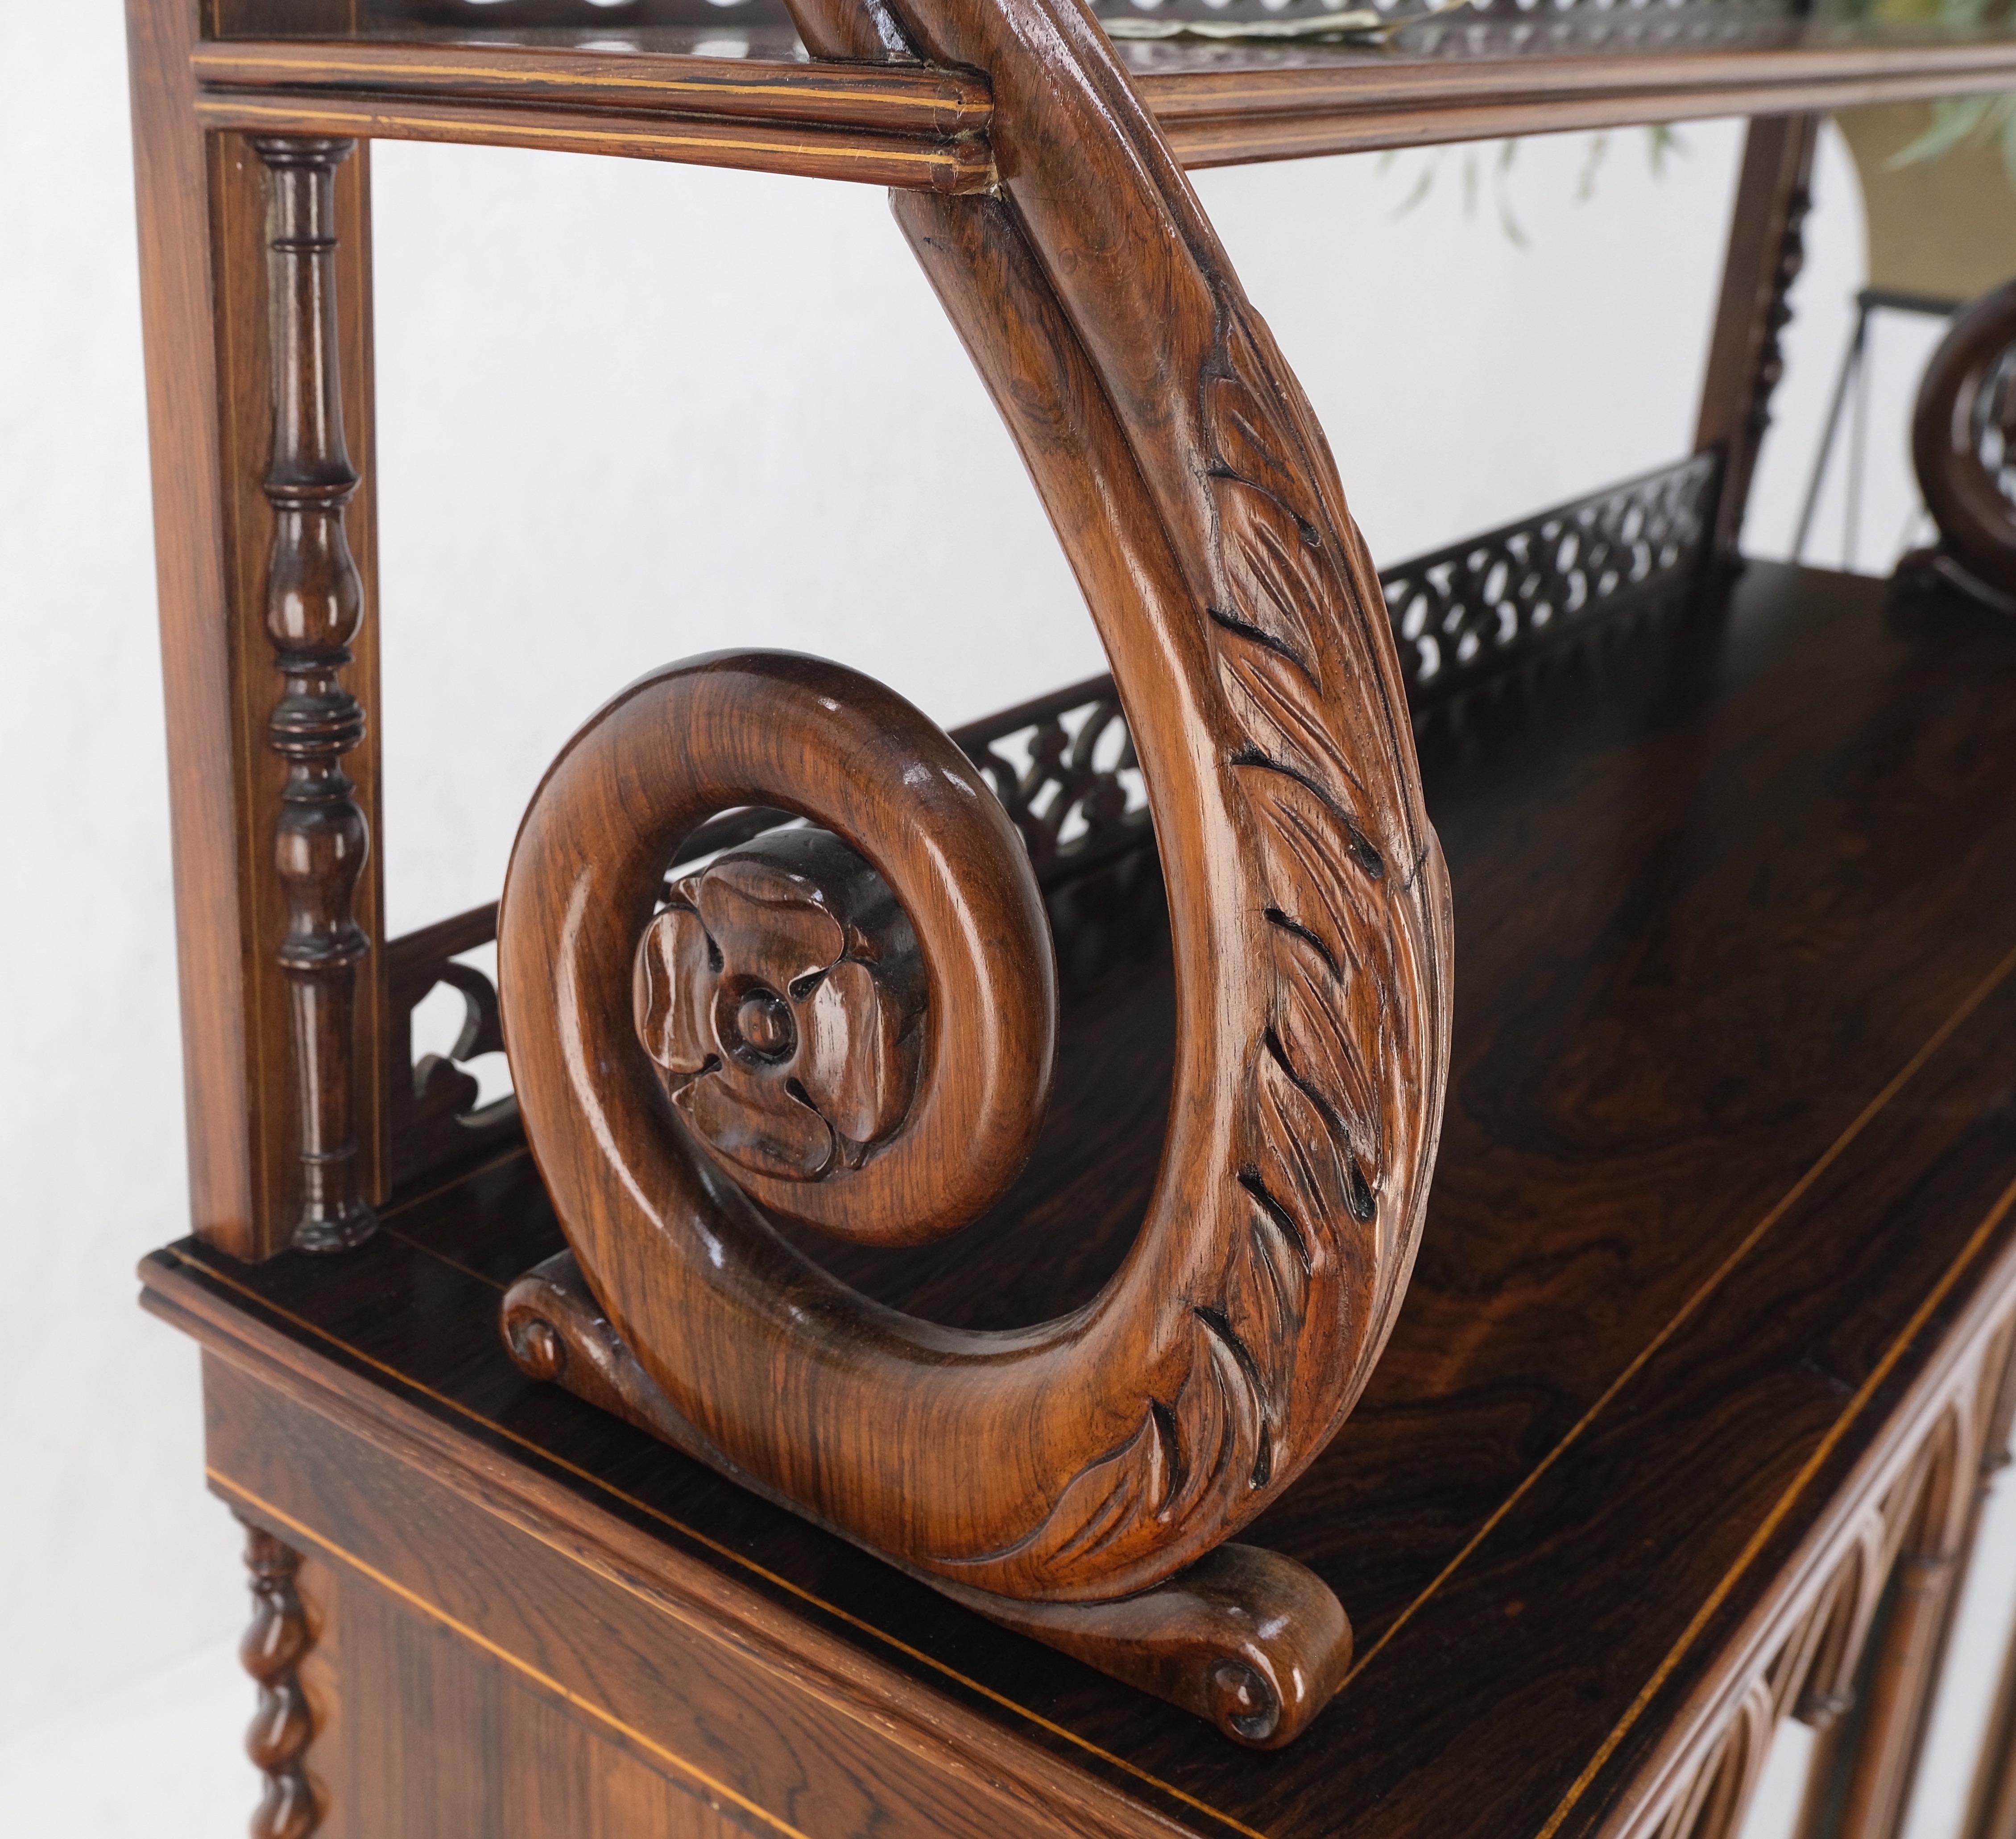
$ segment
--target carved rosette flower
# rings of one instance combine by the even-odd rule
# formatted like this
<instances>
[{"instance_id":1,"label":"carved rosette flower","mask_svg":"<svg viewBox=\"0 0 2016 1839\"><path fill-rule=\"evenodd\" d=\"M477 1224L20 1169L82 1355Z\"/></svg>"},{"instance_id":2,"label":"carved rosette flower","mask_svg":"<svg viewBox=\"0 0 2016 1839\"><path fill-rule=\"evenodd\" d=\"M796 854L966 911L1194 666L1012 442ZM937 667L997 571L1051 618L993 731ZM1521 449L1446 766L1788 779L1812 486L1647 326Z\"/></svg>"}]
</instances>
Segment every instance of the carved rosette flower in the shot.
<instances>
[{"instance_id":1,"label":"carved rosette flower","mask_svg":"<svg viewBox=\"0 0 2016 1839\"><path fill-rule=\"evenodd\" d=\"M887 887L867 862L830 832L802 828L775 833L675 884L671 901L648 927L635 955L633 988L638 1032L688 1125L721 1158L754 1175L787 1182L816 1182L858 1168L902 1128L917 1089L927 982L913 928Z\"/></svg>"}]
</instances>

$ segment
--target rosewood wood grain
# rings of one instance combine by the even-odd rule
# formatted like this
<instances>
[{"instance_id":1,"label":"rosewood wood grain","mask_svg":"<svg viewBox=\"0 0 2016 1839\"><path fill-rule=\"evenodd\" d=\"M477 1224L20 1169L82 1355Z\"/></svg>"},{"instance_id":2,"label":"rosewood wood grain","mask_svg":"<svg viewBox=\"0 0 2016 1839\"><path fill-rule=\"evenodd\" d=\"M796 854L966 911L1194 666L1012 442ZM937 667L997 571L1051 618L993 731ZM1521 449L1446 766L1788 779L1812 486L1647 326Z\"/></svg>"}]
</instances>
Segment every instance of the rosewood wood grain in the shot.
<instances>
[{"instance_id":1,"label":"rosewood wood grain","mask_svg":"<svg viewBox=\"0 0 2016 1839\"><path fill-rule=\"evenodd\" d=\"M1165 1584L1112 1603L1040 1603L975 1590L913 1571L953 1601L1206 1719L1235 1741L1262 1750L1291 1742L1329 1700L1345 1676L1352 1650L1351 1625L1332 1592L1304 1567L1270 1551L1228 1542ZM533 1379L560 1383L576 1396L701 1460L711 1459L708 1442L679 1413L631 1354L583 1281L572 1254L546 1260L513 1284L504 1297L501 1330L514 1361Z\"/></svg>"},{"instance_id":2,"label":"rosewood wood grain","mask_svg":"<svg viewBox=\"0 0 2016 1839\"><path fill-rule=\"evenodd\" d=\"M884 131L718 119L704 115L672 117L455 101L401 100L352 95L232 90L204 93L196 104L196 117L206 129L269 136L344 137L521 147L740 168L954 193L985 191L993 181L988 144L977 136L901 135Z\"/></svg>"},{"instance_id":3,"label":"rosewood wood grain","mask_svg":"<svg viewBox=\"0 0 2016 1839\"><path fill-rule=\"evenodd\" d=\"M1339 48L1129 47L1121 54L1179 159L1193 167L1485 138L1730 116L1813 113L1868 103L1971 92L2016 81L2016 43L1978 35L1956 38L1833 27L1824 34L1783 24L1729 49L1600 49L1576 53L1505 44L1479 56ZM613 95L657 110L796 119L809 126L884 128L912 121L920 106L949 128L984 133L984 88L960 92L959 75L789 63L759 40L746 60L645 47L621 55L555 45L550 33L511 42L513 27L487 18L481 49L419 36L407 44L355 39L333 45L231 40L196 49L196 69L206 86L259 92L274 106L279 92L313 92L332 101L368 88L388 113L394 102L441 106L426 122L428 138L502 139L512 125L497 103L535 109L609 106ZM788 142L759 135L736 146L722 136L703 157L708 161L795 171ZM680 157L646 126L635 130L642 157ZM854 59L879 55L873 45L822 56ZM341 132L373 132L352 114Z\"/></svg>"},{"instance_id":4,"label":"rosewood wood grain","mask_svg":"<svg viewBox=\"0 0 2016 1839\"><path fill-rule=\"evenodd\" d=\"M357 988L371 941L356 918L355 892L369 847L369 826L342 761L365 737L366 712L342 677L364 614L364 585L348 544L344 512L358 483L344 443L336 286L335 171L353 147L342 140L257 140L252 144L270 175L268 233L273 444L263 487L274 516L265 595L266 627L285 689L268 724L268 743L288 764L275 841L275 868L290 920L278 960L288 977L299 1121L299 1211L293 1241L307 1251L340 1251L360 1241L376 1224L359 1157Z\"/></svg>"},{"instance_id":5,"label":"rosewood wood grain","mask_svg":"<svg viewBox=\"0 0 2016 1839\"><path fill-rule=\"evenodd\" d=\"M1186 57L1129 58L1142 92L1184 166L1191 169L1499 138L1733 117L1758 118L1972 92L2016 71L2016 47L2006 44L1856 44L1757 43L1746 49L1694 52L1683 49L1522 56L1510 47L1495 56L1402 57L1370 54L1251 56L1240 69L1215 46Z\"/></svg>"},{"instance_id":6,"label":"rosewood wood grain","mask_svg":"<svg viewBox=\"0 0 2016 1839\"><path fill-rule=\"evenodd\" d=\"M520 831L500 914L500 987L520 1110L589 1286L646 1371L724 1463L880 1550L973 1589L1060 1603L1120 1597L1168 1579L1251 1519L1316 1456L1364 1385L1405 1290L1432 1164L1446 1050L1449 915L1439 852L1421 808L1403 689L1377 581L1310 412L1101 31L1072 5L933 9L904 22L931 61L987 73L1003 195L942 210L898 200L898 214L1023 450L1101 628L1142 767L1168 879L1178 991L1177 1072L1162 1174L1133 1254L1089 1308L1003 1343L869 1309L703 1180L654 1110L625 999L650 893L679 835L723 803L783 804L837 833L882 873L915 924L932 984L926 1081L914 1121L855 1179L846 1214L819 1216L856 1240L918 1240L978 1210L1021 1159L996 1155L1005 1132L949 1141L927 1118L950 1068L1021 1105L1039 1063L1009 1051L994 1020L1033 1007L1014 981L1046 955L1005 916L1037 909L1025 861L941 800L931 772L897 779L891 750L931 758L934 731L871 686L833 676L821 696L808 664L722 659L646 678L604 709L556 763ZM858 13L801 12L800 33L823 56L859 52ZM937 1046L970 1009L988 1042L970 1063ZM990 940L963 996L943 979L967 937ZM978 1449L996 1466L977 1482L967 1453Z\"/></svg>"},{"instance_id":7,"label":"rosewood wood grain","mask_svg":"<svg viewBox=\"0 0 2016 1839\"><path fill-rule=\"evenodd\" d=\"M1803 263L1802 227L1811 204L1809 185L1820 117L1810 113L1753 120L1748 130L1697 429L1697 451L1722 452L1723 471L1712 548L1715 560L1726 565L1737 556L1755 463L1770 420L1770 401L1784 369L1780 336L1791 317L1788 294Z\"/></svg>"},{"instance_id":8,"label":"rosewood wood grain","mask_svg":"<svg viewBox=\"0 0 2016 1839\"><path fill-rule=\"evenodd\" d=\"M2016 279L1983 296L1959 316L1928 364L1914 406L1911 431L1913 460L1921 494L1940 533L1940 548L1933 556L1912 560L1976 599L2005 612L2016 612Z\"/></svg>"},{"instance_id":9,"label":"rosewood wood grain","mask_svg":"<svg viewBox=\"0 0 2016 1839\"><path fill-rule=\"evenodd\" d=\"M246 1559L254 1603L254 1617L240 1645L240 1660L258 1686L259 1705L245 1739L247 1754L265 1779L262 1798L250 1823L254 1839L306 1839L321 1826L321 1810L307 1772L307 1755L315 1735L314 1721L299 1672L313 1642L306 1613L295 1585L301 1555L264 1528L241 1515L247 1534Z\"/></svg>"},{"instance_id":10,"label":"rosewood wood grain","mask_svg":"<svg viewBox=\"0 0 2016 1839\"><path fill-rule=\"evenodd\" d=\"M721 808L783 801L857 848L901 900L929 985L916 1091L902 1129L838 1179L812 1182L738 1168L749 1192L841 1235L889 1244L930 1239L971 1218L1025 1161L1049 1088L1055 1024L1054 966L1039 895L1019 837L967 758L908 704L853 671L790 653L721 653L649 675L610 702L563 754L542 786L515 846L499 915L499 987L517 1092L535 1151L574 1218L591 1285L681 1410L735 1447L739 1467L794 1473L793 1494L809 1485L810 1451L756 1452L776 1434L749 1406L776 1393L774 1374L736 1403L723 1371L704 1386L674 1373L672 1346L697 1351L711 1315L722 1337L709 1358L733 1364L787 1353L804 1313L797 1260L664 1128L657 1056L679 1056L662 1038L665 922L652 922L664 873L686 834ZM753 914L718 995L733 1005L769 989ZM831 1461L877 1413L872 1377L858 1368L848 1403L855 1431L832 1419ZM847 1299L833 1297L833 1327L811 1333L832 1360L851 1340ZM816 1355L788 1389L842 1385ZM917 1355L945 1397L955 1390L936 1351ZM604 1145L639 1165L612 1190Z\"/></svg>"},{"instance_id":11,"label":"rosewood wood grain","mask_svg":"<svg viewBox=\"0 0 2016 1839\"><path fill-rule=\"evenodd\" d=\"M576 1599L556 1553L601 1551L625 1578L682 1580L696 1626L742 1635L760 1598L779 1654L802 1643L813 1698L917 1733L913 1754L982 1782L1096 1782L1111 1795L1081 1827L1134 1814L1222 1835L1196 1801L1272 1839L1317 1839L1348 1820L1356 1839L1594 1838L1679 1779L1838 1571L2015 1290L2008 1096L2016 1087L2016 804L2006 794L2016 727L2007 623L1957 606L1892 621L1881 583L1755 563L1694 614L1643 617L1423 724L1422 764L1460 900L1492 916L1463 959L1445 1155L1409 1302L1359 1407L1250 1536L1315 1571L1352 1607L1356 1674L1297 1743L1265 1757L1208 1740L1186 1715L999 1627L512 1364L495 1332L501 1287L564 1244L540 1182L519 1157L401 1207L352 1258L243 1267L193 1244L149 1265L152 1299L307 1412L236 1423L243 1392L218 1398L212 1454L264 1496L416 1589L437 1574L460 1618L502 1643L520 1605L550 1603L524 1655L568 1652L577 1690L617 1690L602 1607ZM823 1244L828 1269L896 1308L1012 1330L1095 1292L1125 1250L1154 1176L1172 1013L1158 878L1123 860L1057 887L1062 1107L1002 1219L913 1249ZM491 1514L536 1516L542 1533L464 1589L465 1522L436 1517L436 1479ZM640 1633L633 1708L688 1701L707 1670ZM307 1426L340 1411L398 1463L396 1482L349 1445L326 1452ZM753 1730L779 1808L800 1790L768 1728L715 1718L715 1730Z\"/></svg>"},{"instance_id":12,"label":"rosewood wood grain","mask_svg":"<svg viewBox=\"0 0 2016 1839\"><path fill-rule=\"evenodd\" d=\"M1900 1822L1923 1736L1931 1684L1949 1614L1955 1573L1963 1567L1977 1521L1975 1481L1998 1436L1990 1420L2010 1382L2012 1322L2007 1318L1955 1366L1901 1473L1835 1542L1835 1571L1710 1740L1704 1758L1654 1826L1641 1814L1628 1830L1658 1832L1663 1839L1726 1839L1741 1826L1778 1721L1789 1715L1818 1722L1822 1735L1797 1830L1805 1839L1893 1834ZM1862 1703L1848 1682L1863 1675ZM1877 1650L1864 1654L1872 1632L1878 1636Z\"/></svg>"},{"instance_id":13,"label":"rosewood wood grain","mask_svg":"<svg viewBox=\"0 0 2016 1839\"><path fill-rule=\"evenodd\" d=\"M465 1666L476 1650L514 1682L716 1806L742 1831L910 1839L996 1839L1003 1832L1168 1839L1197 1808L1069 1744L1045 1755L1009 1738L985 1699L919 1693L919 1670L898 1650L863 1651L846 1621L808 1626L805 1597L715 1572L705 1542L668 1545L657 1531L571 1499L565 1481L514 1477L500 1492L497 1463L424 1411L356 1409L312 1378L225 1336L206 1369L208 1477L221 1498L284 1528L342 1580L344 1602L364 1597L363 1626L345 1644L367 1664L383 1654L386 1613ZM366 1833L422 1833L453 1781L455 1805L492 1809L475 1831L507 1830L498 1792L517 1772L482 1703L457 1691L424 1714L409 1669L385 1657L371 1675L394 1689L363 1697L351 1721L349 1808ZM607 1817L586 1790L554 1823L566 1834ZM1223 1839L1226 1826L1206 1812L1206 1830Z\"/></svg>"},{"instance_id":14,"label":"rosewood wood grain","mask_svg":"<svg viewBox=\"0 0 2016 1839\"><path fill-rule=\"evenodd\" d=\"M474 99L570 109L607 108L632 114L657 110L674 117L710 116L943 139L985 133L991 110L986 85L971 72L859 62L845 67L505 43L478 45L361 39L346 43L229 40L200 43L190 56L192 73L205 89L365 93L382 101Z\"/></svg>"},{"instance_id":15,"label":"rosewood wood grain","mask_svg":"<svg viewBox=\"0 0 2016 1839\"><path fill-rule=\"evenodd\" d=\"M167 709L193 1220L211 1241L248 1258L270 1255L287 1243L299 1215L298 1107L293 1088L287 978L276 960L289 919L271 864L287 765L264 740L275 696L272 653L261 628L273 516L261 488L272 441L273 408L268 378L265 168L240 138L201 134L186 62L199 34L196 0L137 0L128 10L163 658ZM367 603L374 594L375 520L369 479L372 438L367 149L345 164L337 180L338 325L346 423L368 478L352 502L348 526ZM381 991L369 967L358 992L361 1159L369 1192L380 1183L376 1051ZM378 674L374 621L367 617L347 678L351 693L374 708ZM376 739L369 732L347 761L368 819L380 796ZM374 929L383 894L379 864L368 862L355 896L361 923Z\"/></svg>"}]
</instances>

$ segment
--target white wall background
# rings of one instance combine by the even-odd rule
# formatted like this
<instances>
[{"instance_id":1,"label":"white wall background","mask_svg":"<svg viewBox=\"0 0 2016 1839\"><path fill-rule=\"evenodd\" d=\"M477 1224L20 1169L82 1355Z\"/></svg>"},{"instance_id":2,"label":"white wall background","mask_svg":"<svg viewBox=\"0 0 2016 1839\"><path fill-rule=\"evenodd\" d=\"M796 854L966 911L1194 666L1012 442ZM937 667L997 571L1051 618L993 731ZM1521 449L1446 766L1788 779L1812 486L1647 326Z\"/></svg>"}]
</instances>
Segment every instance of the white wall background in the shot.
<instances>
[{"instance_id":1,"label":"white wall background","mask_svg":"<svg viewBox=\"0 0 2016 1839\"><path fill-rule=\"evenodd\" d=\"M788 644L845 658L951 722L1099 668L1091 628L1008 443L874 192L777 178L533 154L384 145L376 150L389 902L401 930L494 894L516 819L546 760L596 703L643 668L722 643ZM245 1614L234 1527L202 1488L194 1351L133 1308L132 1263L185 1229L178 1055L123 51L112 0L0 0L0 1252L11 1275L8 1355L0 1379L0 1832L230 1830L250 1803L236 1735L250 1700L229 1646ZM1466 211L1463 155L1442 155L1426 200L1396 218L1427 157L1330 160L1200 175L1204 201L1325 419L1355 508L1378 557L1391 560L1677 455L1687 448L1740 135L1716 123L1683 130L1686 153L1654 179L1639 135L1617 135L1586 201L1587 136L1525 143L1504 179L1524 247L1499 225L1487 153L1479 208ZM1755 547L1784 543L1863 259L1852 173L1830 142L1779 420L1758 491ZM1885 567L1910 508L1900 430L1924 339L1910 329L1880 347L1866 565Z\"/></svg>"}]
</instances>

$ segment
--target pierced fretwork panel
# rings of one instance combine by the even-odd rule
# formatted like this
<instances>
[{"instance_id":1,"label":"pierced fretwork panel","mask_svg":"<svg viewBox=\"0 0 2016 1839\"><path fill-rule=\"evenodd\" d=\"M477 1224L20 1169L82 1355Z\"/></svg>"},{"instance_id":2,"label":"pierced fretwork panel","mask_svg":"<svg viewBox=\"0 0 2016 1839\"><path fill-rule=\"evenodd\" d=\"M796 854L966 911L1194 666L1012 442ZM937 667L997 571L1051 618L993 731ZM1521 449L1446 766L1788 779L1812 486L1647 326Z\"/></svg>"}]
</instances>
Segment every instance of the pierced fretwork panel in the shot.
<instances>
[{"instance_id":1,"label":"pierced fretwork panel","mask_svg":"<svg viewBox=\"0 0 2016 1839\"><path fill-rule=\"evenodd\" d=\"M1381 574L1410 698L1418 713L1616 614L1683 589L1698 574L1706 554L1720 462L1707 454ZM491 980L467 959L495 937L495 903L393 941L387 951L392 1054L391 1164L397 1186L517 1139L515 1100L482 1101L467 1062L501 1047ZM1039 882L1052 886L1140 842L1150 827L1146 790L1111 678L1102 675L952 731L951 737L981 770L1024 838ZM795 820L787 812L754 808L723 814L687 838L675 871ZM455 987L467 1006L461 1036L448 1053L413 1061L412 1011L441 984Z\"/></svg>"},{"instance_id":2,"label":"pierced fretwork panel","mask_svg":"<svg viewBox=\"0 0 2016 1839\"><path fill-rule=\"evenodd\" d=\"M952 737L982 771L1024 838L1039 880L1048 883L1103 859L1138 840L1147 821L1146 790L1111 677L1101 677L953 732Z\"/></svg>"},{"instance_id":3,"label":"pierced fretwork panel","mask_svg":"<svg viewBox=\"0 0 2016 1839\"><path fill-rule=\"evenodd\" d=\"M516 1102L508 1096L485 1102L469 1063L489 1054L502 1055L503 1045L494 981L484 968L463 960L484 952L495 937L496 907L495 902L393 941L387 948L388 1157L394 1189L427 1171L459 1165L517 1140ZM443 984L460 996L463 1006L462 1025L446 1053L414 1053L415 1011Z\"/></svg>"},{"instance_id":4,"label":"pierced fretwork panel","mask_svg":"<svg viewBox=\"0 0 2016 1839\"><path fill-rule=\"evenodd\" d=\"M1720 459L1711 453L1384 573L1381 577L1412 700L1418 709L1510 667L1525 656L1596 621L1685 586L1699 570L1712 519Z\"/></svg>"}]
</instances>

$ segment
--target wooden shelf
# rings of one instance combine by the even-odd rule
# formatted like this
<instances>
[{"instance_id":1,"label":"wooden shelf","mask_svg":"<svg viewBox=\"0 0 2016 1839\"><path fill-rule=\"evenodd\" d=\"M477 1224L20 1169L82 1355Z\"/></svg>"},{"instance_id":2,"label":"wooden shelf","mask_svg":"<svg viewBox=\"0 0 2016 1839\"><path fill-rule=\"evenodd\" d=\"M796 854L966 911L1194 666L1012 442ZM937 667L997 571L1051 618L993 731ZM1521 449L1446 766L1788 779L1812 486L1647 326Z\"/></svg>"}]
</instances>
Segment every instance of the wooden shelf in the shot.
<instances>
[{"instance_id":1,"label":"wooden shelf","mask_svg":"<svg viewBox=\"0 0 2016 1839\"><path fill-rule=\"evenodd\" d=\"M398 40L223 41L199 45L192 60L200 86L198 117L210 128L525 146L754 169L953 193L983 189L992 180L992 159L983 133L989 106L985 85L970 75L921 68L822 64L808 61L789 27L736 27L723 31L674 27L634 34L632 49L612 51L581 35L527 31L506 42L471 45L452 34L404 32Z\"/></svg>"},{"instance_id":2,"label":"wooden shelf","mask_svg":"<svg viewBox=\"0 0 2016 1839\"><path fill-rule=\"evenodd\" d=\"M403 25L340 39L217 39L196 49L201 119L209 127L538 146L770 170L958 193L991 183L986 86L971 75L928 69L808 61L790 27L748 5L711 23L586 29ZM1386 45L1127 42L1121 52L1186 165L1202 167L1388 147L1953 95L2016 85L2016 29L1783 16L1735 5L1700 3L1561 13L1471 14L1401 28Z\"/></svg>"},{"instance_id":3,"label":"wooden shelf","mask_svg":"<svg viewBox=\"0 0 2016 1839\"><path fill-rule=\"evenodd\" d=\"M1127 45L1124 55L1186 165L1195 167L1349 151L1722 117L1766 114L1976 92L2016 84L2016 33L1747 16L1701 20L1721 9L1620 8L1587 23L1577 15L1409 27L1387 49L1167 43Z\"/></svg>"},{"instance_id":4,"label":"wooden shelf","mask_svg":"<svg viewBox=\"0 0 2016 1839\"><path fill-rule=\"evenodd\" d=\"M228 1356L212 1373L211 1474L360 1589L388 1588L707 1780L779 1816L830 1794L910 1793L899 1769L855 1767L835 1747L872 1729L1007 1792L1081 1808L1075 1830L1357 1835L1593 1834L1630 1783L1688 1742L1793 1607L1844 1489L1892 1472L1957 1360L2016 1285L2010 1157L2016 1057L2016 804L2007 797L2016 628L1957 604L1889 605L1880 582L1753 564L1728 595L1652 607L1432 714L1420 733L1424 774L1463 916L1449 1101L1426 1235L1406 1308L1367 1394L1337 1439L1251 1535L1313 1567L1352 1614L1361 1670L1294 1747L1262 1758L1204 1736L1188 1716L999 1628L512 1366L495 1331L500 1287L560 1244L538 1180L522 1153L391 1211L377 1239L344 1258L242 1265L191 1241L145 1267L151 1304ZM1089 1294L1125 1252L1157 1156L1168 1089L1170 999L1157 876L1141 850L1053 892L1065 1010L1059 1097L1031 1169L996 1211L955 1238L914 1251L821 1247L830 1269L888 1301L972 1324L1030 1322ZM722 1708L743 1667L851 1711L808 1740L784 1717ZM381 1761L340 1726L315 1754L362 1816ZM664 1657L691 1627L706 1629L712 1682ZM527 1631L511 1619L564 1592L576 1620ZM643 1602L669 1618L641 1647L617 1631Z\"/></svg>"}]
</instances>

